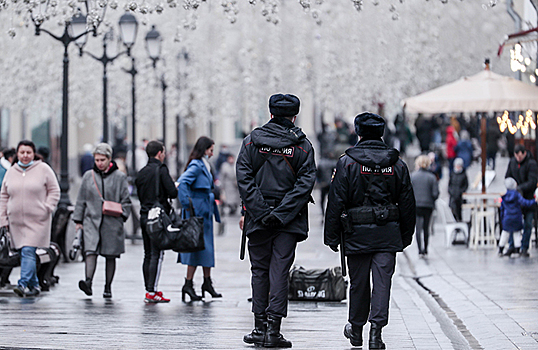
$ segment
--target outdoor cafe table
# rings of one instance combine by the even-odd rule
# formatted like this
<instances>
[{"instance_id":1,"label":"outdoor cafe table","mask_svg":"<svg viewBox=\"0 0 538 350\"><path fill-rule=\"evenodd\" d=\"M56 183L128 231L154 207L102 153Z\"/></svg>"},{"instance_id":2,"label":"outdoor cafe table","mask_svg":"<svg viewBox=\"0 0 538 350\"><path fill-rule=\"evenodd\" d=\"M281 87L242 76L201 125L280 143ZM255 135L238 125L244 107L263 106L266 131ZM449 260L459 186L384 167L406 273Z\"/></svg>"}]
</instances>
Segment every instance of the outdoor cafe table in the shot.
<instances>
[{"instance_id":1,"label":"outdoor cafe table","mask_svg":"<svg viewBox=\"0 0 538 350\"><path fill-rule=\"evenodd\" d=\"M469 248L476 249L480 246L491 248L496 247L497 239L495 236L496 219L497 217L496 213L499 206L497 200L501 197L501 193L488 193L473 192L469 193L463 193L463 198L467 203L464 208L471 208L471 228L469 240Z\"/></svg>"}]
</instances>

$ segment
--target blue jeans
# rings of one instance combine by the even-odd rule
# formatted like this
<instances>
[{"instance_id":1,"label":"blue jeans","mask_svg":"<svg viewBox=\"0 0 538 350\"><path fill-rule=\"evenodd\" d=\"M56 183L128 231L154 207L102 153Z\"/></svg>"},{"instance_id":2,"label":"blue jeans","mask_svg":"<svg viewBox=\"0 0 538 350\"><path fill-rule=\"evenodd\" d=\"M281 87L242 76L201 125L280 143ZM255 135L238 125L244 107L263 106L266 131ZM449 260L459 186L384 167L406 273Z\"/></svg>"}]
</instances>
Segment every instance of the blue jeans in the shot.
<instances>
[{"instance_id":1,"label":"blue jeans","mask_svg":"<svg viewBox=\"0 0 538 350\"><path fill-rule=\"evenodd\" d=\"M21 277L19 281L18 280L18 285L23 287L34 288L39 287L39 281L37 277L36 258L36 247L23 246L20 252L21 256Z\"/></svg>"},{"instance_id":2,"label":"blue jeans","mask_svg":"<svg viewBox=\"0 0 538 350\"><path fill-rule=\"evenodd\" d=\"M523 217L524 215L524 228L523 232L522 239L521 249L527 251L529 247L530 240L534 215L534 210L529 210L531 211L524 212Z\"/></svg>"}]
</instances>

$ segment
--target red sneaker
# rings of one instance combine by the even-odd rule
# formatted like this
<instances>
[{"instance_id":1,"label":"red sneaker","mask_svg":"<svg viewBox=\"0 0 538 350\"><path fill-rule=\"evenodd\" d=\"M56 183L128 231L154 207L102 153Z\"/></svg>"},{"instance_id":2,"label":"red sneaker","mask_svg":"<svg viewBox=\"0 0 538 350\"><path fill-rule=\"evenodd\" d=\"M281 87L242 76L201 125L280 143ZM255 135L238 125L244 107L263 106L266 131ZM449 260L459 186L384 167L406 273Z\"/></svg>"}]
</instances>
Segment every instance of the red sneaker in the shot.
<instances>
[{"instance_id":1,"label":"red sneaker","mask_svg":"<svg viewBox=\"0 0 538 350\"><path fill-rule=\"evenodd\" d=\"M145 296L145 302L148 303L166 303L170 302L170 299L167 299L162 296L162 292L151 293L147 292Z\"/></svg>"},{"instance_id":2,"label":"red sneaker","mask_svg":"<svg viewBox=\"0 0 538 350\"><path fill-rule=\"evenodd\" d=\"M155 294L161 298L161 302L166 302L164 303L170 302L170 299L168 299L163 296L163 292L161 291L157 291Z\"/></svg>"}]
</instances>

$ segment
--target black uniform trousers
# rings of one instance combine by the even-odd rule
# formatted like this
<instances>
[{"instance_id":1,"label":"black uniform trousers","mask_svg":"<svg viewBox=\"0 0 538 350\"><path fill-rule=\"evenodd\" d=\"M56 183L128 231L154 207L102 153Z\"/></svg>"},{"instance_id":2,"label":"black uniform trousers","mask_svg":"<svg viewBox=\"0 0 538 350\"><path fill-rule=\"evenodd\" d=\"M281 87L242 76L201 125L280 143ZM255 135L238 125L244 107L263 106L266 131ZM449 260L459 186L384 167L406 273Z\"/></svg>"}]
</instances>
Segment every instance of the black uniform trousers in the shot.
<instances>
[{"instance_id":1,"label":"black uniform trousers","mask_svg":"<svg viewBox=\"0 0 538 350\"><path fill-rule=\"evenodd\" d=\"M392 252L379 252L375 253L351 255L347 256L349 271L351 282L349 298L349 321L353 326L361 327L365 325L367 321L374 323L382 327L386 326L388 322L388 314L390 298L391 281L395 270L395 261L396 253ZM370 281L370 271L373 279L373 287L371 290Z\"/></svg>"},{"instance_id":2,"label":"black uniform trousers","mask_svg":"<svg viewBox=\"0 0 538 350\"><path fill-rule=\"evenodd\" d=\"M249 255L251 263L252 309L253 314L265 314L276 317L287 317L289 279L289 271L294 261L297 242L297 238L295 234L280 232L276 229L271 231L267 230L256 231L250 234L248 243Z\"/></svg>"}]
</instances>

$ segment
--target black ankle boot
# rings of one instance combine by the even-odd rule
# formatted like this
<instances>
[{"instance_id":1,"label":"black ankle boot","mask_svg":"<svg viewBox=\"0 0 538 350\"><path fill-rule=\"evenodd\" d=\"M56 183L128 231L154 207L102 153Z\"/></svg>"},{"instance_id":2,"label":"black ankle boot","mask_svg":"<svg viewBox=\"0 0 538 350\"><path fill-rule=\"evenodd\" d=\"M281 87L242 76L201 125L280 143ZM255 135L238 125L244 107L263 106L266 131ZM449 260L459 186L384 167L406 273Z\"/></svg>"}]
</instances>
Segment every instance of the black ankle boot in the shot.
<instances>
[{"instance_id":1,"label":"black ankle boot","mask_svg":"<svg viewBox=\"0 0 538 350\"><path fill-rule=\"evenodd\" d=\"M274 348L274 347L281 348L292 348L292 343L284 338L280 332L281 324L281 318L273 316L268 316L267 325L267 330L265 336L264 343L263 347Z\"/></svg>"},{"instance_id":2,"label":"black ankle boot","mask_svg":"<svg viewBox=\"0 0 538 350\"><path fill-rule=\"evenodd\" d=\"M248 344L254 344L257 346L264 346L265 336L267 329L267 316L264 314L254 314L254 328L251 333L244 336L243 341Z\"/></svg>"},{"instance_id":3,"label":"black ankle boot","mask_svg":"<svg viewBox=\"0 0 538 350\"><path fill-rule=\"evenodd\" d=\"M362 331L363 331L362 327L358 327L352 326L352 324L351 323L347 323L344 328L344 336L349 339L352 346L362 346L363 341L362 336Z\"/></svg>"},{"instance_id":4,"label":"black ankle boot","mask_svg":"<svg viewBox=\"0 0 538 350\"><path fill-rule=\"evenodd\" d=\"M88 279L84 280L80 280L79 283L79 289L83 291L86 295L91 296L92 296L92 281L91 279Z\"/></svg>"},{"instance_id":5,"label":"black ankle boot","mask_svg":"<svg viewBox=\"0 0 538 350\"><path fill-rule=\"evenodd\" d=\"M182 301L185 302L185 294L189 295L191 301L200 301L202 298L200 296L196 295L196 293L193 287L193 282L194 281L185 279L185 283L183 287L182 288Z\"/></svg>"},{"instance_id":6,"label":"black ankle boot","mask_svg":"<svg viewBox=\"0 0 538 350\"><path fill-rule=\"evenodd\" d=\"M509 258L514 252L515 254L516 250L514 247L509 247L507 251L504 254L504 256L508 256Z\"/></svg>"},{"instance_id":7,"label":"black ankle boot","mask_svg":"<svg viewBox=\"0 0 538 350\"><path fill-rule=\"evenodd\" d=\"M202 297L205 298L205 292L207 292L214 298L218 298L222 297L222 294L218 293L215 291L210 277L204 277L204 281L202 285Z\"/></svg>"},{"instance_id":8,"label":"black ankle boot","mask_svg":"<svg viewBox=\"0 0 538 350\"><path fill-rule=\"evenodd\" d=\"M374 323L371 323L369 335L369 349L384 349L386 348L381 336L382 331L382 327Z\"/></svg>"}]
</instances>

